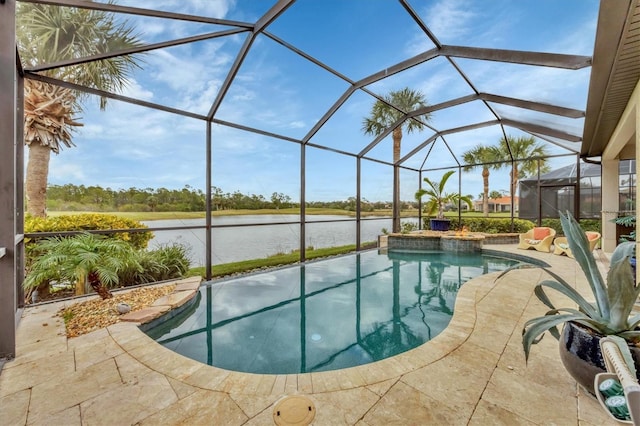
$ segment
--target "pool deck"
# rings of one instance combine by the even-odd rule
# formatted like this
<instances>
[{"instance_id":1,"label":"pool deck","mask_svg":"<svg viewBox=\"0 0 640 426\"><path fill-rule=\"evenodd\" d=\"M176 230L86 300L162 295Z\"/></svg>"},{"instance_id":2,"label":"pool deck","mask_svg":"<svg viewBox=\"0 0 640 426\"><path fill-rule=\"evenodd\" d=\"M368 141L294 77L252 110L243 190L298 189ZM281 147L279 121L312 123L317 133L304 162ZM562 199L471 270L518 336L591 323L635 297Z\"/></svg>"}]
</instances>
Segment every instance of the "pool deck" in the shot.
<instances>
[{"instance_id":1,"label":"pool deck","mask_svg":"<svg viewBox=\"0 0 640 426\"><path fill-rule=\"evenodd\" d=\"M461 287L451 323L445 331L420 347L386 360L338 371L284 375L258 375L226 371L188 359L157 344L138 329L134 323L119 323L77 338L66 339L62 318L54 316L61 307L78 301L47 304L26 309L17 331L17 357L3 366L0 375L0 424L13 425L159 425L164 424L273 425L273 405L286 395L304 395L312 401L317 411L313 425L500 425L597 425L616 424L600 407L595 399L580 388L564 369L559 358L557 342L549 335L534 347L526 365L521 344L521 328L526 319L543 314L547 310L532 294L534 286L543 275L541 269L515 270L497 281L495 273L476 278ZM486 245L485 248L523 254L545 261L558 273L579 289L586 289L588 285L575 261L564 256L515 249L516 245ZM603 271L607 269L606 256L597 249L596 256Z\"/></svg>"}]
</instances>

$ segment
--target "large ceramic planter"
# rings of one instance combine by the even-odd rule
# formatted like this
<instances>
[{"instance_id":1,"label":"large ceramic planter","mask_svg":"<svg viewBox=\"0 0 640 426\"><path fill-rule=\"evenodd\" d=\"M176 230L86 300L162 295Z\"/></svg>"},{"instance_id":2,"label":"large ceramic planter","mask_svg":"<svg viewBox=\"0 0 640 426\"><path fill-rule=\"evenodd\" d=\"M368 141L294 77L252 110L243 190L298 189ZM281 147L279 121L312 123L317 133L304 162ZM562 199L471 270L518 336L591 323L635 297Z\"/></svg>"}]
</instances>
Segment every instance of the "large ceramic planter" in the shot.
<instances>
[{"instance_id":1,"label":"large ceramic planter","mask_svg":"<svg viewBox=\"0 0 640 426\"><path fill-rule=\"evenodd\" d=\"M431 230L436 231L448 231L449 229L450 224L450 220L448 219L430 219L430 226Z\"/></svg>"},{"instance_id":2,"label":"large ceramic planter","mask_svg":"<svg viewBox=\"0 0 640 426\"><path fill-rule=\"evenodd\" d=\"M560 357L565 368L576 381L580 385L594 395L594 381L596 374L606 372L606 368L602 354L600 350L599 341L602 336L595 333L572 322L567 322L564 327L561 334L559 344ZM637 371L640 371L638 360L640 360L640 349L634 346L630 346L631 352L635 362Z\"/></svg>"}]
</instances>

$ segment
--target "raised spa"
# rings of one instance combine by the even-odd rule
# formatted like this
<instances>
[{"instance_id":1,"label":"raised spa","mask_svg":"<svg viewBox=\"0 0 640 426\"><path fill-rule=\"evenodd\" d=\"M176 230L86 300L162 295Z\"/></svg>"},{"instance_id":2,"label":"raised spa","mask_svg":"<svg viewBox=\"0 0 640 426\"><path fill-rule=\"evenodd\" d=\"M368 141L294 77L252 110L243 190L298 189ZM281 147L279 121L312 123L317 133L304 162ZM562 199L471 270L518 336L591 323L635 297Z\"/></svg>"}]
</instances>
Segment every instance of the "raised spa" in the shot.
<instances>
[{"instance_id":1,"label":"raised spa","mask_svg":"<svg viewBox=\"0 0 640 426\"><path fill-rule=\"evenodd\" d=\"M450 322L458 290L463 283L482 274L503 270L518 261L481 253L465 253L394 251L387 253L368 251L356 254L205 285L187 308L169 318L164 318L148 327L146 333L163 345L183 355L207 364L230 370L257 373L288 374L340 369L364 364L390 357L416 347L433 338L445 329Z\"/></svg>"}]
</instances>

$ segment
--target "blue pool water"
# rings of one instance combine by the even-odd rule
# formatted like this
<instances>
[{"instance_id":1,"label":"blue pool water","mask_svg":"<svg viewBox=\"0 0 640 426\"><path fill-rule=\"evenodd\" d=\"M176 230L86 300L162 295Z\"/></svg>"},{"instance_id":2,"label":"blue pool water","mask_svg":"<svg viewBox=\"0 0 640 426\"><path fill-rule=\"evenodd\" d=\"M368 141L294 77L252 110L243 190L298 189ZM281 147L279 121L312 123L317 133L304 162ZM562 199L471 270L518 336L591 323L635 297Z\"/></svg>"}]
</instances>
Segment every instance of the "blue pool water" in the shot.
<instances>
[{"instance_id":1,"label":"blue pool water","mask_svg":"<svg viewBox=\"0 0 640 426\"><path fill-rule=\"evenodd\" d=\"M429 252L388 252L370 251L205 285L200 290L193 304L169 320L162 321L145 332L155 340L178 353L207 364L234 371L271 374L288 374L340 369L377 361L412 349L433 338L445 329L451 319L458 290L463 283L482 274L504 270L518 261L484 254Z\"/></svg>"}]
</instances>

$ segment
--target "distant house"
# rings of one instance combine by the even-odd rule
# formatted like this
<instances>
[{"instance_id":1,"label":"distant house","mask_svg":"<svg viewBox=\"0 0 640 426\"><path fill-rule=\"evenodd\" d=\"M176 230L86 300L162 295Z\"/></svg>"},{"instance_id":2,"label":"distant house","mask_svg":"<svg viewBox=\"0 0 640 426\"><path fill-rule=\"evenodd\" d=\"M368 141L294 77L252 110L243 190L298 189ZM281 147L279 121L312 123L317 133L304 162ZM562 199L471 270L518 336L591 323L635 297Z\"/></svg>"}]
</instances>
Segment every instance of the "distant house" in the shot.
<instances>
[{"instance_id":1,"label":"distant house","mask_svg":"<svg viewBox=\"0 0 640 426\"><path fill-rule=\"evenodd\" d=\"M511 197L506 196L495 199L489 198L488 202L489 208L489 212L511 212ZM474 211L483 211L483 199L473 201ZM514 209L516 213L518 210L518 206L519 198L515 196L514 203Z\"/></svg>"}]
</instances>

